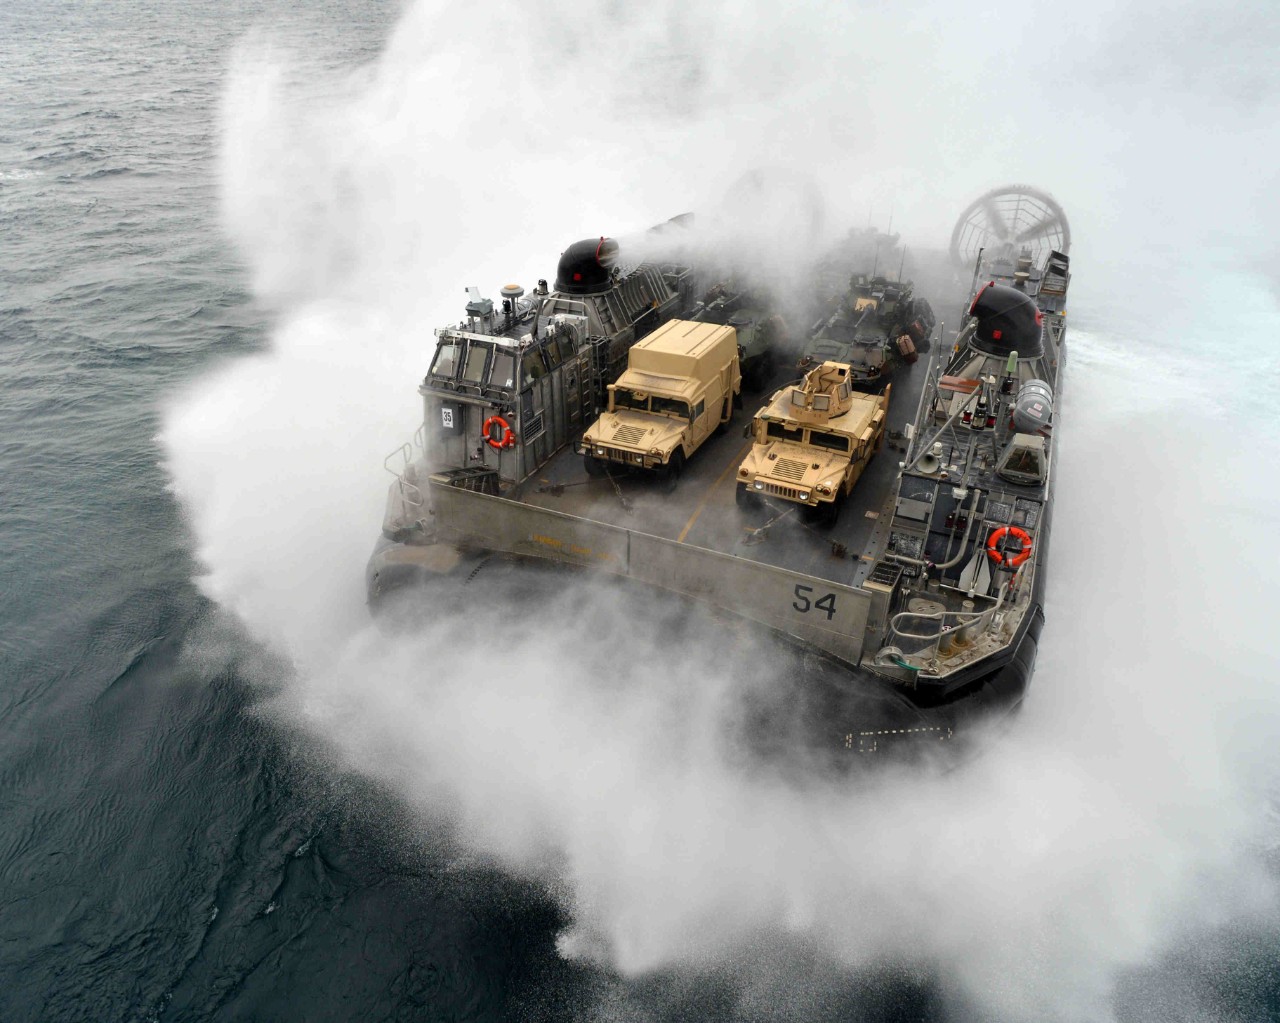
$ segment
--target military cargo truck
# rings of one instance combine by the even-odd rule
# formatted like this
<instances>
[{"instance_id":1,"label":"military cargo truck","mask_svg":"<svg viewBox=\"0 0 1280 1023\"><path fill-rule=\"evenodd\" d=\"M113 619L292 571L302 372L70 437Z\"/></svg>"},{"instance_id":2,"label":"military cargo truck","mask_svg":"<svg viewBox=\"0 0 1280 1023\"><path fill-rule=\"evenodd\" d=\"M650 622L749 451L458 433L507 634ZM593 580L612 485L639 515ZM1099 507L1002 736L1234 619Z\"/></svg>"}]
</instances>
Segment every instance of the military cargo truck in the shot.
<instances>
[{"instance_id":1,"label":"military cargo truck","mask_svg":"<svg viewBox=\"0 0 1280 1023\"><path fill-rule=\"evenodd\" d=\"M808 372L801 383L781 388L755 416L749 432L755 443L738 470L737 498L740 505L751 507L767 497L793 502L814 509L819 518L830 525L836 521L843 501L883 441L891 385L881 394L867 394L852 390L853 368L847 364L826 361Z\"/></svg>"},{"instance_id":2,"label":"military cargo truck","mask_svg":"<svg viewBox=\"0 0 1280 1023\"><path fill-rule=\"evenodd\" d=\"M628 368L608 390L608 409L586 430L578 446L588 474L601 476L610 464L651 470L672 484L678 478L686 461L718 428L729 421L742 389L737 334L732 326L673 319L635 344L628 353Z\"/></svg>"}]
</instances>

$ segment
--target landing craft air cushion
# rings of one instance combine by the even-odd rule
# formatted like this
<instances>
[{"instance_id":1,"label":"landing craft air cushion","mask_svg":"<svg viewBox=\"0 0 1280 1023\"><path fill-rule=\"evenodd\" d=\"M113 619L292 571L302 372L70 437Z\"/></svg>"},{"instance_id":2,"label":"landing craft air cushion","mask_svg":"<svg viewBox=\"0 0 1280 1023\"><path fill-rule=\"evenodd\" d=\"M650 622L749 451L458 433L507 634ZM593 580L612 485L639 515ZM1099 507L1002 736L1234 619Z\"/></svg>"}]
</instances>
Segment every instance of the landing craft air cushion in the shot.
<instances>
[{"instance_id":1,"label":"landing craft air cushion","mask_svg":"<svg viewBox=\"0 0 1280 1023\"><path fill-rule=\"evenodd\" d=\"M618 246L606 238L576 243L562 253L554 291L540 281L529 299L517 285L503 288L501 310L472 290L465 323L438 331L438 348L420 388L426 414L418 434L396 454L383 531L367 569L370 603L382 608L399 592L455 586L488 573L499 591L519 589L512 573L547 564L574 566L689 600L763 630L793 667L794 685L821 694L810 740L849 755L962 745L972 723L1017 707L1032 673L1040 633L1069 270L1062 210L1029 203L1036 219L1028 224L1015 187L1000 194L999 215L957 287L957 268L934 267L937 286L966 292L959 331L932 330L930 359L894 367L891 393L856 395L875 404L867 449L850 478L835 470L811 484L842 482L844 512L836 523L814 523L795 496L754 491L746 508L734 499L753 449L737 428L706 437L675 495L661 494L649 473L617 469L593 478L579 456L585 429L609 407L609 388L623 372L632 345L674 319L696 320L711 305L696 269L680 258L623 266ZM853 374L850 363L829 362L811 385L780 379L735 418L757 433L798 392L810 403L793 421L815 420L812 399Z\"/></svg>"}]
</instances>

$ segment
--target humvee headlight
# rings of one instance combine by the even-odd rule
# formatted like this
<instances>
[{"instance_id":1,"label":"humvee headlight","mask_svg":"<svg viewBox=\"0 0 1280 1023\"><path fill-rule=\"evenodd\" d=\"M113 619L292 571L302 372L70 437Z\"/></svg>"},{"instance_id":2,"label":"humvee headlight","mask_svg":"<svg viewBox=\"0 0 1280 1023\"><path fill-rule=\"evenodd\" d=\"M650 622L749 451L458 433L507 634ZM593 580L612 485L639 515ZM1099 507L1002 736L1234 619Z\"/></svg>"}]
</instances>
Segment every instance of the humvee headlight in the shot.
<instances>
[{"instance_id":1,"label":"humvee headlight","mask_svg":"<svg viewBox=\"0 0 1280 1023\"><path fill-rule=\"evenodd\" d=\"M800 500L805 501L809 500L810 494L807 492L800 492L799 497Z\"/></svg>"},{"instance_id":2,"label":"humvee headlight","mask_svg":"<svg viewBox=\"0 0 1280 1023\"><path fill-rule=\"evenodd\" d=\"M754 489L761 492L764 488L764 484L757 480L754 484Z\"/></svg>"},{"instance_id":3,"label":"humvee headlight","mask_svg":"<svg viewBox=\"0 0 1280 1023\"><path fill-rule=\"evenodd\" d=\"M595 454L598 456L604 456L606 452L605 448L601 446L597 446L595 449Z\"/></svg>"}]
</instances>

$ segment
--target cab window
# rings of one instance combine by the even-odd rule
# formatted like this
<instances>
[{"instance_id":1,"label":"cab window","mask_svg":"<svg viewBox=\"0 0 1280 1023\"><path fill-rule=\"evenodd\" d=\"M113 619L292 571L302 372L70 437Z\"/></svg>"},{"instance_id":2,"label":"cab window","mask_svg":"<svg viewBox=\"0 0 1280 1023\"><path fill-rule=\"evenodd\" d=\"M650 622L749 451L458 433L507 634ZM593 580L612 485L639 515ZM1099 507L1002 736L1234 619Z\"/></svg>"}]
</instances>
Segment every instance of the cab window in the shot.
<instances>
[{"instance_id":1,"label":"cab window","mask_svg":"<svg viewBox=\"0 0 1280 1023\"><path fill-rule=\"evenodd\" d=\"M485 345L471 344L468 349L463 378L465 382L478 385L483 379L490 348Z\"/></svg>"},{"instance_id":2,"label":"cab window","mask_svg":"<svg viewBox=\"0 0 1280 1023\"><path fill-rule=\"evenodd\" d=\"M702 416L705 410L705 400L698 402L693 411L693 417L695 421Z\"/></svg>"},{"instance_id":3,"label":"cab window","mask_svg":"<svg viewBox=\"0 0 1280 1023\"><path fill-rule=\"evenodd\" d=\"M803 439L803 429L798 427L791 427L784 423L775 421L768 421L766 431L767 438L801 443Z\"/></svg>"},{"instance_id":4,"label":"cab window","mask_svg":"<svg viewBox=\"0 0 1280 1023\"><path fill-rule=\"evenodd\" d=\"M459 345L453 343L441 343L438 348L430 372L432 376L451 378L455 375L458 362Z\"/></svg>"},{"instance_id":5,"label":"cab window","mask_svg":"<svg viewBox=\"0 0 1280 1023\"><path fill-rule=\"evenodd\" d=\"M675 415L688 421L690 412L688 403L681 400L655 396L652 399L652 412Z\"/></svg>"},{"instance_id":6,"label":"cab window","mask_svg":"<svg viewBox=\"0 0 1280 1023\"><path fill-rule=\"evenodd\" d=\"M850 450L850 437L816 431L811 431L810 442L813 446L846 453Z\"/></svg>"},{"instance_id":7,"label":"cab window","mask_svg":"<svg viewBox=\"0 0 1280 1023\"><path fill-rule=\"evenodd\" d=\"M512 354L508 352L497 351L494 356L489 378L490 386L502 389L511 389L515 387L514 374L515 361Z\"/></svg>"},{"instance_id":8,"label":"cab window","mask_svg":"<svg viewBox=\"0 0 1280 1023\"><path fill-rule=\"evenodd\" d=\"M540 349L534 348L524 354L522 361L523 384L526 385L545 376L547 371L543 363Z\"/></svg>"},{"instance_id":9,"label":"cab window","mask_svg":"<svg viewBox=\"0 0 1280 1023\"><path fill-rule=\"evenodd\" d=\"M624 388L615 388L613 392L614 407L633 409L644 411L648 411L648 402L647 397L641 397Z\"/></svg>"},{"instance_id":10,"label":"cab window","mask_svg":"<svg viewBox=\"0 0 1280 1023\"><path fill-rule=\"evenodd\" d=\"M573 343L568 336L562 335L556 339L554 343L556 344L562 361L571 359L575 354Z\"/></svg>"}]
</instances>

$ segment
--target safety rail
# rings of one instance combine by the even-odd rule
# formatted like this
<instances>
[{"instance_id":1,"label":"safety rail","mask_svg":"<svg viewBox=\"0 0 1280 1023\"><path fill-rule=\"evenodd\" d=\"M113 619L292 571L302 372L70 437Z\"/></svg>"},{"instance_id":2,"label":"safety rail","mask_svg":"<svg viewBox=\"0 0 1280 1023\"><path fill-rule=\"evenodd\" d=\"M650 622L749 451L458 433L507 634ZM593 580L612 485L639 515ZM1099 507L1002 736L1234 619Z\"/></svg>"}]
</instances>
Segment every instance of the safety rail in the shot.
<instances>
[{"instance_id":1,"label":"safety rail","mask_svg":"<svg viewBox=\"0 0 1280 1023\"><path fill-rule=\"evenodd\" d=\"M977 628L980 619L986 618L988 622L999 606L999 602L994 606L981 611L965 612L944 611L931 613L907 611L896 614L891 618L889 625L890 634L901 639L911 639L929 642L939 641L944 635L966 629L973 631L984 631L987 623L982 623L982 628ZM904 619L913 619L938 622L938 630L929 632L911 632L902 627L900 621Z\"/></svg>"},{"instance_id":2,"label":"safety rail","mask_svg":"<svg viewBox=\"0 0 1280 1023\"><path fill-rule=\"evenodd\" d=\"M998 596L992 605L981 610L965 611L903 611L891 616L888 625L888 639L915 641L903 644L900 667L918 671L922 665L910 663L910 658L932 661L958 652L956 647L967 647L980 636L992 629L994 620L997 628L1005 616L1000 613L1006 599L1017 588L1022 572L1017 572L1009 581L999 587ZM935 631L908 631L907 622L919 622L938 623Z\"/></svg>"},{"instance_id":3,"label":"safety rail","mask_svg":"<svg viewBox=\"0 0 1280 1023\"><path fill-rule=\"evenodd\" d=\"M902 612L892 617L889 626L888 643L877 656L877 663L894 665L909 672L919 672L937 665L939 659L950 657L970 647L979 635L987 631L998 605L981 611L967 612ZM904 625L906 620L937 623L936 631L910 632Z\"/></svg>"},{"instance_id":4,"label":"safety rail","mask_svg":"<svg viewBox=\"0 0 1280 1023\"><path fill-rule=\"evenodd\" d=\"M412 461L413 448L409 442L405 442L384 457L384 469L397 478L401 478L404 468ZM400 469L392 468L390 462L398 456L402 457L402 465Z\"/></svg>"},{"instance_id":5,"label":"safety rail","mask_svg":"<svg viewBox=\"0 0 1280 1023\"><path fill-rule=\"evenodd\" d=\"M398 490L402 501L407 506L411 504L420 507L424 505L424 498L421 490L416 484L405 478L407 469L413 464L414 447L417 443L418 451L422 449L421 440L424 428L420 426L414 435L414 444L408 442L403 443L384 458L384 469L395 477ZM391 463L398 457L402 461L399 469L393 468Z\"/></svg>"}]
</instances>

